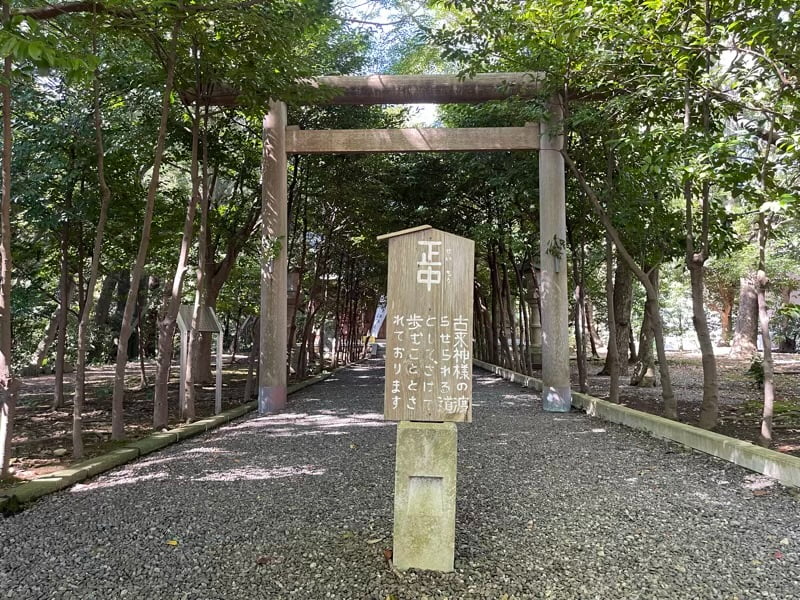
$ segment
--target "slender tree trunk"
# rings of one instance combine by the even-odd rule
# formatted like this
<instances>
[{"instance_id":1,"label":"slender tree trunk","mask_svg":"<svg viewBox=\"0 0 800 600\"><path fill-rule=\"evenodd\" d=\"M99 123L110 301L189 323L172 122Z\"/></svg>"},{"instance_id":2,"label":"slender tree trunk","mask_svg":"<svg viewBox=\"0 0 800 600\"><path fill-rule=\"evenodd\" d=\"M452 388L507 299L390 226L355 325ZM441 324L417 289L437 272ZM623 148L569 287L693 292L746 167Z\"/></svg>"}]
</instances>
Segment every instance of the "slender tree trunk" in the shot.
<instances>
[{"instance_id":1,"label":"slender tree trunk","mask_svg":"<svg viewBox=\"0 0 800 600\"><path fill-rule=\"evenodd\" d=\"M721 334L720 339L717 345L719 347L730 347L733 334L732 319L733 303L727 304L719 311L721 326Z\"/></svg>"},{"instance_id":2,"label":"slender tree trunk","mask_svg":"<svg viewBox=\"0 0 800 600\"><path fill-rule=\"evenodd\" d=\"M655 368L655 361L653 348L654 334L649 312L645 311L642 322L639 338L639 351L637 354L637 361L629 385L641 387L655 387L656 383ZM648 275L654 287L659 288L659 268L656 266L648 270Z\"/></svg>"},{"instance_id":3,"label":"slender tree trunk","mask_svg":"<svg viewBox=\"0 0 800 600\"><path fill-rule=\"evenodd\" d=\"M772 354L769 316L766 299L766 292L769 281L766 272L766 248L771 226L769 213L759 210L758 215L758 242L759 252L758 269L756 277L759 323L763 349L763 377L764 401L761 427L758 442L761 446L768 447L772 442L775 393L774 368ZM769 159L772 147L767 140L760 175L760 182L764 192L768 193L768 176L770 165ZM773 114L770 124L768 141L772 137L775 127L775 118Z\"/></svg>"},{"instance_id":4,"label":"slender tree trunk","mask_svg":"<svg viewBox=\"0 0 800 600\"><path fill-rule=\"evenodd\" d=\"M12 276L11 233L11 168L12 146L11 94L10 85L12 74L12 58L9 54L4 60L4 73L0 87L3 109L2 192L2 205L0 209L0 478L6 478L9 474L9 469L18 384L11 367L12 363L11 326L11 290ZM10 0L3 0L3 22L8 23L10 16Z\"/></svg>"},{"instance_id":5,"label":"slender tree trunk","mask_svg":"<svg viewBox=\"0 0 800 600\"><path fill-rule=\"evenodd\" d=\"M663 326L659 306L659 292L648 278L646 273L639 267L625 248L617 232L594 191L589 185L567 152L562 150L565 162L577 179L582 189L589 199L595 212L602 223L607 233L613 241L619 255L626 263L646 289L647 295L646 308L650 311L656 342L657 353L662 386L662 398L664 405L664 417L677 420L677 405L671 383L671 379L664 345Z\"/></svg>"},{"instance_id":6,"label":"slender tree trunk","mask_svg":"<svg viewBox=\"0 0 800 600\"><path fill-rule=\"evenodd\" d=\"M721 305L718 309L718 313L720 317L721 329L721 333L720 338L717 344L718 347L730 347L733 337L733 318L732 318L734 306L734 293L730 286L726 285L718 285L718 293L721 299Z\"/></svg>"},{"instance_id":7,"label":"slender tree trunk","mask_svg":"<svg viewBox=\"0 0 800 600\"><path fill-rule=\"evenodd\" d=\"M756 284L757 274L754 273L740 279L739 307L737 314L734 335L730 353L731 358L752 359L757 353L758 311L758 304Z\"/></svg>"},{"instance_id":8,"label":"slender tree trunk","mask_svg":"<svg viewBox=\"0 0 800 600\"><path fill-rule=\"evenodd\" d=\"M117 440L125 439L123 407L125 388L125 374L128 355L127 348L132 330L131 322L138 295L138 290L148 250L156 197L159 187L160 170L163 158L171 99L174 80L177 49L177 41L182 25L180 21L173 26L166 70L166 79L161 110L161 117L155 150L151 178L148 189L140 243L131 278L131 287L127 296L117 348L114 388L112 399L112 439Z\"/></svg>"},{"instance_id":9,"label":"slender tree trunk","mask_svg":"<svg viewBox=\"0 0 800 600\"><path fill-rule=\"evenodd\" d=\"M60 305L58 315L56 342L56 355L54 369L54 381L53 410L61 410L65 405L64 380L67 330L70 307L70 289L71 285L70 260L70 215L72 208L73 185L71 181L64 197L64 209L65 213L60 242L60 282L59 287ZM70 168L74 162L73 156L70 158Z\"/></svg>"},{"instance_id":10,"label":"slender tree trunk","mask_svg":"<svg viewBox=\"0 0 800 600\"><path fill-rule=\"evenodd\" d=\"M46 358L55 339L58 327L60 309L60 305L53 314L50 320L48 327L37 346L37 348L30 361L30 366L41 369ZM70 295L71 295L74 288L70 288Z\"/></svg>"},{"instance_id":11,"label":"slender tree trunk","mask_svg":"<svg viewBox=\"0 0 800 600\"><path fill-rule=\"evenodd\" d=\"M338 368L339 364L339 355L342 335L341 334L342 321L341 317L342 311L341 303L342 289L342 280L344 260L344 256L340 254L338 259L338 263L336 271L337 277L337 290L335 304L334 331L333 348L333 357L332 368Z\"/></svg>"},{"instance_id":12,"label":"slender tree trunk","mask_svg":"<svg viewBox=\"0 0 800 600\"><path fill-rule=\"evenodd\" d=\"M492 317L494 334L498 342L499 355L501 356L501 364L507 368L513 369L513 362L508 344L507 334L505 326L505 318L503 306L502 287L500 279L499 267L494 247L493 246L489 254L490 260L489 261L492 299Z\"/></svg>"},{"instance_id":13,"label":"slender tree trunk","mask_svg":"<svg viewBox=\"0 0 800 600\"><path fill-rule=\"evenodd\" d=\"M507 265L502 264L502 302L505 307L505 311L508 318L510 337L511 335L511 353L512 369L517 372L521 371L519 355L519 347L516 332L516 323L514 313L514 300L510 290Z\"/></svg>"},{"instance_id":14,"label":"slender tree trunk","mask_svg":"<svg viewBox=\"0 0 800 600\"><path fill-rule=\"evenodd\" d=\"M187 387L185 397L186 404L183 413L187 421L194 420L196 412L196 387L200 382L201 369L200 364L201 359L200 342L202 333L200 331L201 317L207 306L207 288L206 283L208 262L208 224L210 201L208 171L208 141L207 136L209 116L209 106L204 106L204 121L201 139L202 145L202 163L200 209L200 228L198 238L198 262L195 301L191 325L186 383Z\"/></svg>"},{"instance_id":15,"label":"slender tree trunk","mask_svg":"<svg viewBox=\"0 0 800 600\"><path fill-rule=\"evenodd\" d=\"M530 318L526 299L527 293L520 266L514 257L513 253L509 248L508 256L514 270L515 276L515 281L518 293L521 320L520 325L520 340L522 357L521 362L523 366L523 372L529 376L532 372L532 367L530 341Z\"/></svg>"},{"instance_id":16,"label":"slender tree trunk","mask_svg":"<svg viewBox=\"0 0 800 600\"><path fill-rule=\"evenodd\" d=\"M229 346L231 354L230 364L235 364L236 360L236 355L238 351L241 324L242 308L241 303L237 309L237 315L235 321L233 336L232 341L230 346Z\"/></svg>"},{"instance_id":17,"label":"slender tree trunk","mask_svg":"<svg viewBox=\"0 0 800 600\"><path fill-rule=\"evenodd\" d=\"M609 333L607 362L610 379L609 390L609 401L615 403L619 403L619 354L617 350L617 329L615 321L616 308L614 303L613 248L611 237L607 235L606 244L606 292L608 311L608 329Z\"/></svg>"},{"instance_id":18,"label":"slender tree trunk","mask_svg":"<svg viewBox=\"0 0 800 600\"><path fill-rule=\"evenodd\" d=\"M140 296L137 310L138 314L136 326L137 334L138 353L140 370L140 389L146 389L148 383L145 360L147 355L148 340L147 323L147 319L150 308L151 298L153 294L158 295L158 290L160 283L157 277L150 275L147 279L147 284L144 288L140 290Z\"/></svg>"},{"instance_id":19,"label":"slender tree trunk","mask_svg":"<svg viewBox=\"0 0 800 600\"><path fill-rule=\"evenodd\" d=\"M586 300L585 265L586 261L585 246L581 240L579 255L580 267L578 271L578 294L576 298L576 331L580 330L580 340L575 340L580 349L580 353L578 358L579 368L579 382L580 388L583 393L589 393L587 378L588 372L588 363L586 351L586 331L583 327L586 321L585 314ZM577 326L580 322L580 328Z\"/></svg>"},{"instance_id":20,"label":"slender tree trunk","mask_svg":"<svg viewBox=\"0 0 800 600\"><path fill-rule=\"evenodd\" d=\"M96 304L96 308L94 318L94 325L97 330L107 325L115 290L117 286L118 274L116 271L108 274L104 277L99 296Z\"/></svg>"},{"instance_id":21,"label":"slender tree trunk","mask_svg":"<svg viewBox=\"0 0 800 600\"><path fill-rule=\"evenodd\" d=\"M701 216L702 224L700 244L695 244L693 214L693 192L694 182L691 176L686 175L684 182L686 249L685 261L690 274L694 329L698 339L702 358L703 374L703 397L698 425L705 429L712 429L716 427L718 419L718 382L715 356L704 305L704 265L707 258L708 244L710 189L708 182L703 182L701 196ZM688 135L691 125L692 101L690 95L692 81L687 79L684 115L684 129ZM703 102L703 130L707 132L709 127L708 98L707 93ZM709 33L710 19L708 2L706 2L706 28Z\"/></svg>"},{"instance_id":22,"label":"slender tree trunk","mask_svg":"<svg viewBox=\"0 0 800 600\"><path fill-rule=\"evenodd\" d=\"M614 305L615 311L614 320L616 329L617 355L617 363L620 376L628 375L630 318L632 307L632 273L623 260L617 260L616 268L614 274ZM606 355L606 363L599 375L608 375L610 354Z\"/></svg>"},{"instance_id":23,"label":"slender tree trunk","mask_svg":"<svg viewBox=\"0 0 800 600\"><path fill-rule=\"evenodd\" d=\"M766 292L769 281L765 269L766 245L769 232L769 226L764 214L759 212L759 262L756 280L760 330L763 348L764 401L761 426L758 441L759 445L767 447L772 443L773 435L773 422L775 393L774 370L771 346L771 335L769 329L769 316L766 298Z\"/></svg>"},{"instance_id":24,"label":"slender tree trunk","mask_svg":"<svg viewBox=\"0 0 800 600\"><path fill-rule=\"evenodd\" d=\"M325 365L325 326L327 314L323 313L319 321L319 342L318 346L319 362L316 374L320 374L324 371Z\"/></svg>"},{"instance_id":25,"label":"slender tree trunk","mask_svg":"<svg viewBox=\"0 0 800 600\"><path fill-rule=\"evenodd\" d=\"M192 136L191 167L192 191L187 199L183 231L178 260L169 293L165 298L165 305L158 329L158 346L154 400L153 429L158 430L168 427L168 388L174 345L174 338L178 313L181 305L183 285L188 268L188 260L191 247L197 205L199 200L200 179L197 173L199 166L199 107L195 106L195 113L189 110L192 120Z\"/></svg>"},{"instance_id":26,"label":"slender tree trunk","mask_svg":"<svg viewBox=\"0 0 800 600\"><path fill-rule=\"evenodd\" d=\"M586 295L585 306L585 313L586 329L590 343L591 353L593 359L598 359L599 356L597 348L602 344L595 324L594 315L594 308L590 298Z\"/></svg>"},{"instance_id":27,"label":"slender tree trunk","mask_svg":"<svg viewBox=\"0 0 800 600\"><path fill-rule=\"evenodd\" d=\"M574 320L576 351L576 356L578 372L579 388L582 393L588 393L587 376L587 363L585 343L585 337L583 329L584 320L582 311L581 294L582 296L581 286L577 285L574 290L573 296L574 302Z\"/></svg>"},{"instance_id":28,"label":"slender tree trunk","mask_svg":"<svg viewBox=\"0 0 800 600\"><path fill-rule=\"evenodd\" d=\"M628 343L628 365L631 365L635 363L638 355L634 337L632 325L629 318L628 327L627 337Z\"/></svg>"},{"instance_id":29,"label":"slender tree trunk","mask_svg":"<svg viewBox=\"0 0 800 600\"><path fill-rule=\"evenodd\" d=\"M531 262L529 265L529 276L527 279L527 291L531 317L530 323L531 331L531 354L530 358L532 369L541 367L542 359L541 355L542 349L541 303L538 280L535 273L535 269Z\"/></svg>"},{"instance_id":30,"label":"slender tree trunk","mask_svg":"<svg viewBox=\"0 0 800 600\"><path fill-rule=\"evenodd\" d=\"M73 427L72 431L73 449L73 458L78 459L83 457L82 429L82 415L85 398L85 379L89 321L94 299L94 291L97 282L102 252L102 247L111 193L105 177L104 156L105 151L102 127L102 117L100 103L99 82L95 73L94 86L94 103L93 118L95 134L95 143L97 158L97 172L100 191L100 211L95 236L89 276L85 297L79 316L77 338L77 350L75 376L75 388L73 402Z\"/></svg>"},{"instance_id":31,"label":"slender tree trunk","mask_svg":"<svg viewBox=\"0 0 800 600\"><path fill-rule=\"evenodd\" d=\"M493 257L493 250L490 249L487 258L490 273L489 284L490 309L492 332L492 354L496 364L503 365L503 358L501 355L501 339L500 321L497 294L497 271L496 262Z\"/></svg>"},{"instance_id":32,"label":"slender tree trunk","mask_svg":"<svg viewBox=\"0 0 800 600\"><path fill-rule=\"evenodd\" d=\"M718 401L718 382L715 356L705 311L704 302L703 265L693 261L689 268L691 281L693 312L693 322L700 346L704 376L703 385L703 397L698 425L704 429L713 429L717 426L719 408Z\"/></svg>"}]
</instances>

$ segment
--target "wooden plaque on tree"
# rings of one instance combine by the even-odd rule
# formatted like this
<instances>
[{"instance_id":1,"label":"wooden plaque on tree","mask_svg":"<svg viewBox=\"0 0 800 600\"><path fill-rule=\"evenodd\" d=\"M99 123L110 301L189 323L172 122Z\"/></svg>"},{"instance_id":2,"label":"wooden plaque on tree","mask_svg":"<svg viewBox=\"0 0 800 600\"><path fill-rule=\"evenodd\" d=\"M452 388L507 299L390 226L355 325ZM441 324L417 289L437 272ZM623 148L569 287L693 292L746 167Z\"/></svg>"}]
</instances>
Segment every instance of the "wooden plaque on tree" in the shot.
<instances>
[{"instance_id":1,"label":"wooden plaque on tree","mask_svg":"<svg viewBox=\"0 0 800 600\"><path fill-rule=\"evenodd\" d=\"M387 420L472 422L472 335L474 256L474 241L423 226L378 237L389 240L387 336L384 416Z\"/></svg>"}]
</instances>

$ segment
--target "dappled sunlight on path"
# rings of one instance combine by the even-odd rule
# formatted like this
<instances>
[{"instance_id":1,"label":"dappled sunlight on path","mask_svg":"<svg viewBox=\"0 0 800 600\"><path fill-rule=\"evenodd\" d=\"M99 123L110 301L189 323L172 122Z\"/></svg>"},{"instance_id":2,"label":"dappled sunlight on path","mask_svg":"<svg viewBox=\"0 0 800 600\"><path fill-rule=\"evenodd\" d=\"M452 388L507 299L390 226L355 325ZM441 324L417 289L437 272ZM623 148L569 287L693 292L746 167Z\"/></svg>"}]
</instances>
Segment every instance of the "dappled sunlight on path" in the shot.
<instances>
[{"instance_id":1,"label":"dappled sunlight on path","mask_svg":"<svg viewBox=\"0 0 800 600\"><path fill-rule=\"evenodd\" d=\"M765 598L784 600L800 597L800 539L798 502L769 479L630 430L576 413L542 413L540 395L480 371L474 375L474 423L459 425L456 573L407 573L400 579L387 568L384 552L392 547L395 423L383 421L383 364L371 360L291 396L285 412L249 417L145 457L41 501L23 513L0 522L0 589L14 598L282 598L349 598L382 600L393 597L510 598L751 598L755 589Z\"/></svg>"}]
</instances>

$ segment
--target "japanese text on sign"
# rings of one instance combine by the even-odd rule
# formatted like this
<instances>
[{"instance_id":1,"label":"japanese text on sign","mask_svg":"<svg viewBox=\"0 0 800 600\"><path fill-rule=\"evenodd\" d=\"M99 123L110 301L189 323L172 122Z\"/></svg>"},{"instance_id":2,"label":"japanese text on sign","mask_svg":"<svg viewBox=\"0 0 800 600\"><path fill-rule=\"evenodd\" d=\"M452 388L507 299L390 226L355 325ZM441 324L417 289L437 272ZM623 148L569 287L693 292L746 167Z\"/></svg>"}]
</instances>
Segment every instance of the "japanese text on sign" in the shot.
<instances>
[{"instance_id":1,"label":"japanese text on sign","mask_svg":"<svg viewBox=\"0 0 800 600\"><path fill-rule=\"evenodd\" d=\"M471 341L469 337L469 319L462 315L452 318L448 315L424 317L414 313L403 315L393 315L391 323L390 334L392 338L392 371L386 374L391 378L390 398L393 410L403 406L411 412L421 408L429 412L433 403L439 412L464 414L468 411L471 395Z\"/></svg>"}]
</instances>

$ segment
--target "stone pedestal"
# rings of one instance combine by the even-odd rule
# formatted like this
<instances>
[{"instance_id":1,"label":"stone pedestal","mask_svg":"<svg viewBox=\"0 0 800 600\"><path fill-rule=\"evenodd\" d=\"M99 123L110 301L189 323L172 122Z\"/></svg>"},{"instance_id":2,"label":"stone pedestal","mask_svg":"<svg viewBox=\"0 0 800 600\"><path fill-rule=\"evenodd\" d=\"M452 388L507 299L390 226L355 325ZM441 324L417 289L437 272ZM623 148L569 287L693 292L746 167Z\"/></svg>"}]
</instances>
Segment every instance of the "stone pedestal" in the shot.
<instances>
[{"instance_id":1,"label":"stone pedestal","mask_svg":"<svg viewBox=\"0 0 800 600\"><path fill-rule=\"evenodd\" d=\"M457 429L454 423L428 423L403 421L398 424L396 455L393 562L396 568L401 571L412 568L449 572L454 570L456 476L457 454Z\"/></svg>"}]
</instances>

